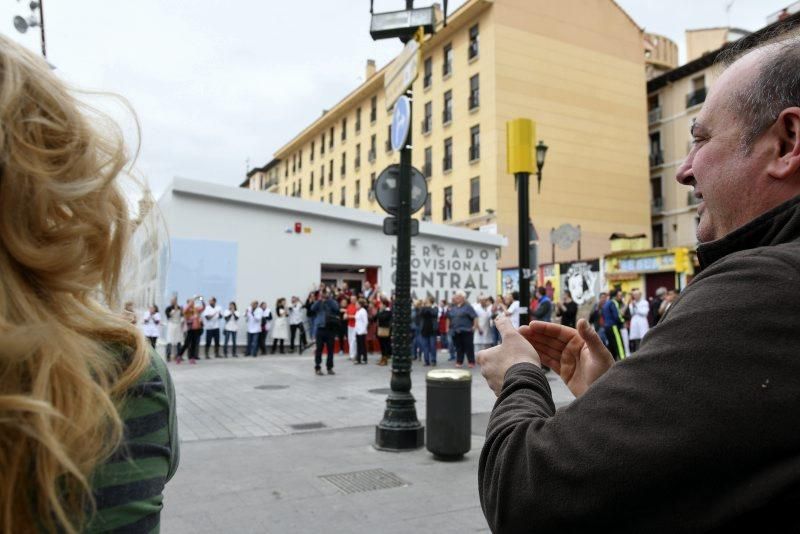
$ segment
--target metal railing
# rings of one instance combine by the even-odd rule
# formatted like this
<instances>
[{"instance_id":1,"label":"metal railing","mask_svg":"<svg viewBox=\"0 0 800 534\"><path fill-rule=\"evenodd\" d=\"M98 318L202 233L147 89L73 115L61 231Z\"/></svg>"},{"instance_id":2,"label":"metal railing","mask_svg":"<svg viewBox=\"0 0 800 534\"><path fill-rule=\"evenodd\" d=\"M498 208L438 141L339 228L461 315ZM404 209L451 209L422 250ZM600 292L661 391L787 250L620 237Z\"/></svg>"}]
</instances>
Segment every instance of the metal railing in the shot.
<instances>
[{"instance_id":1,"label":"metal railing","mask_svg":"<svg viewBox=\"0 0 800 534\"><path fill-rule=\"evenodd\" d=\"M651 199L651 205L652 211L657 212L661 212L663 209L663 197L655 197Z\"/></svg>"},{"instance_id":2,"label":"metal railing","mask_svg":"<svg viewBox=\"0 0 800 534\"><path fill-rule=\"evenodd\" d=\"M480 145L474 145L469 147L469 161L474 161L480 159Z\"/></svg>"},{"instance_id":3,"label":"metal railing","mask_svg":"<svg viewBox=\"0 0 800 534\"><path fill-rule=\"evenodd\" d=\"M650 161L650 167L656 167L662 165L664 162L663 151L659 149L659 150L650 153L649 159Z\"/></svg>"},{"instance_id":4,"label":"metal railing","mask_svg":"<svg viewBox=\"0 0 800 534\"><path fill-rule=\"evenodd\" d=\"M702 87L688 94L686 98L686 107L689 108L696 105L703 103L705 101L707 94L707 87Z\"/></svg>"},{"instance_id":5,"label":"metal railing","mask_svg":"<svg viewBox=\"0 0 800 534\"><path fill-rule=\"evenodd\" d=\"M652 124L660 122L662 117L661 108L657 107L652 109L648 111L648 124Z\"/></svg>"}]
</instances>

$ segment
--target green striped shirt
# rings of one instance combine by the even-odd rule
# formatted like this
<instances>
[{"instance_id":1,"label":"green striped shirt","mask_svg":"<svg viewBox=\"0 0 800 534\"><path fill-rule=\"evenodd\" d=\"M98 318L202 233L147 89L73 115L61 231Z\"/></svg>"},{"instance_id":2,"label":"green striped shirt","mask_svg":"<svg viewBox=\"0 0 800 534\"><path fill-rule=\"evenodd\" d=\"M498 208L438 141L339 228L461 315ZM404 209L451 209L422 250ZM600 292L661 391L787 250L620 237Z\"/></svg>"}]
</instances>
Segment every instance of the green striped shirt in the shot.
<instances>
[{"instance_id":1,"label":"green striped shirt","mask_svg":"<svg viewBox=\"0 0 800 534\"><path fill-rule=\"evenodd\" d=\"M98 511L85 530L92 532L158 533L160 523L160 512L163 506L163 488L177 470L179 455L174 387L165 363L159 355L152 351L150 367L128 393L121 410L125 431L123 442L115 454L104 464L97 469L93 477L93 490Z\"/></svg>"}]
</instances>

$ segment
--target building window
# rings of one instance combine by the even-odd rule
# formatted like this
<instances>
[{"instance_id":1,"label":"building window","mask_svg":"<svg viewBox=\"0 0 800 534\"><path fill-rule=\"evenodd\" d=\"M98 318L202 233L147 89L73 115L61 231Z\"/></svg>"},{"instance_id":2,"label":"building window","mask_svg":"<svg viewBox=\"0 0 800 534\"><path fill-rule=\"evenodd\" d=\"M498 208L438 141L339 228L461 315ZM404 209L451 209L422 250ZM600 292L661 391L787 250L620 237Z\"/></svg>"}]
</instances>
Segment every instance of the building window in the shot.
<instances>
[{"instance_id":1,"label":"building window","mask_svg":"<svg viewBox=\"0 0 800 534\"><path fill-rule=\"evenodd\" d=\"M361 145L362 144L358 143L355 150L356 152L354 164L354 169L359 169L361 164Z\"/></svg>"},{"instance_id":2,"label":"building window","mask_svg":"<svg viewBox=\"0 0 800 534\"><path fill-rule=\"evenodd\" d=\"M322 165L320 169L320 182L319 184L321 190L324 186L324 180L325 174L324 169L324 165Z\"/></svg>"},{"instance_id":3,"label":"building window","mask_svg":"<svg viewBox=\"0 0 800 534\"><path fill-rule=\"evenodd\" d=\"M443 221L447 221L452 220L452 186L444 187L444 194L443 213L442 217Z\"/></svg>"},{"instance_id":4,"label":"building window","mask_svg":"<svg viewBox=\"0 0 800 534\"><path fill-rule=\"evenodd\" d=\"M452 69L453 53L452 44L448 44L444 46L443 55L443 64L442 73L445 78L452 74Z\"/></svg>"},{"instance_id":5,"label":"building window","mask_svg":"<svg viewBox=\"0 0 800 534\"><path fill-rule=\"evenodd\" d=\"M334 145L334 126L331 126L329 134L329 148L332 149Z\"/></svg>"},{"instance_id":6,"label":"building window","mask_svg":"<svg viewBox=\"0 0 800 534\"><path fill-rule=\"evenodd\" d=\"M312 140L311 142L310 153L310 161L313 162L315 157L315 141Z\"/></svg>"},{"instance_id":7,"label":"building window","mask_svg":"<svg viewBox=\"0 0 800 534\"><path fill-rule=\"evenodd\" d=\"M469 38L468 55L468 59L471 60L479 56L479 29L477 24L469 29Z\"/></svg>"},{"instance_id":8,"label":"building window","mask_svg":"<svg viewBox=\"0 0 800 534\"><path fill-rule=\"evenodd\" d=\"M323 155L325 154L326 143L325 142L325 134L324 131L321 135L320 150L320 154Z\"/></svg>"},{"instance_id":9,"label":"building window","mask_svg":"<svg viewBox=\"0 0 800 534\"><path fill-rule=\"evenodd\" d=\"M341 165L340 170L340 174L341 178L344 178L346 171L346 152L343 152L342 155Z\"/></svg>"},{"instance_id":10,"label":"building window","mask_svg":"<svg viewBox=\"0 0 800 534\"><path fill-rule=\"evenodd\" d=\"M423 87L426 89L430 87L432 83L432 57L427 57L424 62Z\"/></svg>"},{"instance_id":11,"label":"building window","mask_svg":"<svg viewBox=\"0 0 800 534\"><path fill-rule=\"evenodd\" d=\"M443 123L444 124L449 124L452 120L452 92L453 91L449 90L444 93Z\"/></svg>"},{"instance_id":12,"label":"building window","mask_svg":"<svg viewBox=\"0 0 800 534\"><path fill-rule=\"evenodd\" d=\"M354 205L355 209L360 207L360 180L356 180L355 185Z\"/></svg>"},{"instance_id":13,"label":"building window","mask_svg":"<svg viewBox=\"0 0 800 534\"><path fill-rule=\"evenodd\" d=\"M432 174L432 147L425 147L424 154L424 159L423 174L426 178L430 178Z\"/></svg>"},{"instance_id":14,"label":"building window","mask_svg":"<svg viewBox=\"0 0 800 534\"><path fill-rule=\"evenodd\" d=\"M375 192L376 172L375 174L374 172L370 174L370 185L368 199L369 197L370 201L374 201L375 197Z\"/></svg>"},{"instance_id":15,"label":"building window","mask_svg":"<svg viewBox=\"0 0 800 534\"><path fill-rule=\"evenodd\" d=\"M385 145L385 150L388 152L392 150L391 141L391 125L390 125L388 126L387 127L387 137Z\"/></svg>"},{"instance_id":16,"label":"building window","mask_svg":"<svg viewBox=\"0 0 800 534\"><path fill-rule=\"evenodd\" d=\"M299 198L302 197L302 178L298 180L297 195L295 195Z\"/></svg>"},{"instance_id":17,"label":"building window","mask_svg":"<svg viewBox=\"0 0 800 534\"><path fill-rule=\"evenodd\" d=\"M333 204L333 192L329 193L328 200L329 204Z\"/></svg>"},{"instance_id":18,"label":"building window","mask_svg":"<svg viewBox=\"0 0 800 534\"><path fill-rule=\"evenodd\" d=\"M312 194L313 194L314 190L314 172L312 169L310 176L309 189L309 193Z\"/></svg>"},{"instance_id":19,"label":"building window","mask_svg":"<svg viewBox=\"0 0 800 534\"><path fill-rule=\"evenodd\" d=\"M479 177L475 177L470 180L469 214L476 214L480 212L480 181Z\"/></svg>"},{"instance_id":20,"label":"building window","mask_svg":"<svg viewBox=\"0 0 800 534\"><path fill-rule=\"evenodd\" d=\"M285 169L284 177L287 178L288 178L289 169L289 165L288 160L285 165Z\"/></svg>"},{"instance_id":21,"label":"building window","mask_svg":"<svg viewBox=\"0 0 800 534\"><path fill-rule=\"evenodd\" d=\"M346 188L347 187L343 186L341 188L341 194L340 205L342 206L346 206Z\"/></svg>"},{"instance_id":22,"label":"building window","mask_svg":"<svg viewBox=\"0 0 800 534\"><path fill-rule=\"evenodd\" d=\"M432 126L432 101L427 101L424 106L424 117L422 123L422 133L425 134L430 133Z\"/></svg>"},{"instance_id":23,"label":"building window","mask_svg":"<svg viewBox=\"0 0 800 534\"><path fill-rule=\"evenodd\" d=\"M652 225L652 233L653 237L652 240L652 244L653 248L663 248L664 244L663 225L661 224Z\"/></svg>"},{"instance_id":24,"label":"building window","mask_svg":"<svg viewBox=\"0 0 800 534\"><path fill-rule=\"evenodd\" d=\"M346 117L342 119L341 134L341 140L345 142L347 135L347 119Z\"/></svg>"},{"instance_id":25,"label":"building window","mask_svg":"<svg viewBox=\"0 0 800 534\"><path fill-rule=\"evenodd\" d=\"M660 132L654 132L650 134L650 154L649 158L651 167L656 167L664 164L663 153L660 142Z\"/></svg>"},{"instance_id":26,"label":"building window","mask_svg":"<svg viewBox=\"0 0 800 534\"><path fill-rule=\"evenodd\" d=\"M358 107L356 111L355 128L355 132L356 134L360 133L361 127L361 107Z\"/></svg>"},{"instance_id":27,"label":"building window","mask_svg":"<svg viewBox=\"0 0 800 534\"><path fill-rule=\"evenodd\" d=\"M377 116L377 96L373 96L371 99L370 116L370 123L373 124L376 122Z\"/></svg>"},{"instance_id":28,"label":"building window","mask_svg":"<svg viewBox=\"0 0 800 534\"><path fill-rule=\"evenodd\" d=\"M329 164L328 181L329 183L333 183L333 170L334 164L333 160L330 160Z\"/></svg>"},{"instance_id":29,"label":"building window","mask_svg":"<svg viewBox=\"0 0 800 534\"><path fill-rule=\"evenodd\" d=\"M476 125L470 128L470 136L469 159L470 162L480 159L480 125Z\"/></svg>"},{"instance_id":30,"label":"building window","mask_svg":"<svg viewBox=\"0 0 800 534\"><path fill-rule=\"evenodd\" d=\"M453 165L452 152L453 148L452 143L452 137L448 137L444 142L443 172L451 171Z\"/></svg>"},{"instance_id":31,"label":"building window","mask_svg":"<svg viewBox=\"0 0 800 534\"><path fill-rule=\"evenodd\" d=\"M370 140L370 148L368 154L368 159L371 163L375 161L376 159L376 135L372 133Z\"/></svg>"},{"instance_id":32,"label":"building window","mask_svg":"<svg viewBox=\"0 0 800 534\"><path fill-rule=\"evenodd\" d=\"M707 90L705 84L705 76L703 75L692 79L692 90L686 97L686 108L689 108L705 102Z\"/></svg>"},{"instance_id":33,"label":"building window","mask_svg":"<svg viewBox=\"0 0 800 534\"><path fill-rule=\"evenodd\" d=\"M648 97L648 124L653 125L661 120L661 110L660 103L659 94L654 94L649 96Z\"/></svg>"},{"instance_id":34,"label":"building window","mask_svg":"<svg viewBox=\"0 0 800 534\"><path fill-rule=\"evenodd\" d=\"M427 195L425 201L423 214L422 218L427 221L431 220L432 216L432 197L429 191Z\"/></svg>"},{"instance_id":35,"label":"building window","mask_svg":"<svg viewBox=\"0 0 800 534\"><path fill-rule=\"evenodd\" d=\"M470 78L470 82L468 104L469 109L472 110L478 108L480 105L479 77L480 75L476 74Z\"/></svg>"},{"instance_id":36,"label":"building window","mask_svg":"<svg viewBox=\"0 0 800 534\"><path fill-rule=\"evenodd\" d=\"M662 183L662 179L661 176L657 176L650 179L651 185L651 205L654 211L661 211L663 208Z\"/></svg>"},{"instance_id":37,"label":"building window","mask_svg":"<svg viewBox=\"0 0 800 534\"><path fill-rule=\"evenodd\" d=\"M293 154L292 157L292 174L294 175L296 172L296 154Z\"/></svg>"}]
</instances>

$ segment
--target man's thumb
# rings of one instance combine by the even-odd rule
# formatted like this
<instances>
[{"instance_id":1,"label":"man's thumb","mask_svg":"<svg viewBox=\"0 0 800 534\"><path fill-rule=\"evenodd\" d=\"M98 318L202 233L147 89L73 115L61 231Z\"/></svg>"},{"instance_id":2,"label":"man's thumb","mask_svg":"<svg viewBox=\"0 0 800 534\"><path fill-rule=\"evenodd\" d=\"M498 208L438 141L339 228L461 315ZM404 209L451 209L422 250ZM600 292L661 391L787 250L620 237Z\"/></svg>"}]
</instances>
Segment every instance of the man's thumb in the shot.
<instances>
[{"instance_id":1,"label":"man's thumb","mask_svg":"<svg viewBox=\"0 0 800 534\"><path fill-rule=\"evenodd\" d=\"M599 336L592 326L590 325L586 319L580 319L577 326L579 334L586 343L591 352L594 354L607 350Z\"/></svg>"}]
</instances>

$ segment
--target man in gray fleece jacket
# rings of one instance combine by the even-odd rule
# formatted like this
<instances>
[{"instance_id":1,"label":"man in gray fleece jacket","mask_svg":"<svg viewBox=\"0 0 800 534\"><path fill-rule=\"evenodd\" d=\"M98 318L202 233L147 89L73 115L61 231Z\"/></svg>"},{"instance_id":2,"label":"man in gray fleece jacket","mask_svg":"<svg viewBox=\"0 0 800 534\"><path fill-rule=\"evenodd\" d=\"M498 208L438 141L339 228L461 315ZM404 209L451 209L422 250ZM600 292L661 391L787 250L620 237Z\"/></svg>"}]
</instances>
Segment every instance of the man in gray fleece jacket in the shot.
<instances>
[{"instance_id":1,"label":"man in gray fleece jacket","mask_svg":"<svg viewBox=\"0 0 800 534\"><path fill-rule=\"evenodd\" d=\"M478 354L483 373L498 399L492 413L479 466L479 490L484 513L493 532L748 532L800 531L800 327L800 130L800 41L795 39L753 48L730 64L714 85L692 129L695 144L675 177L699 198L698 255L702 270L645 338L635 357L615 364L593 329L582 319L576 329L536 322L514 330L507 321L497 321L504 344ZM578 399L556 413L542 363L559 373Z\"/></svg>"}]
</instances>

